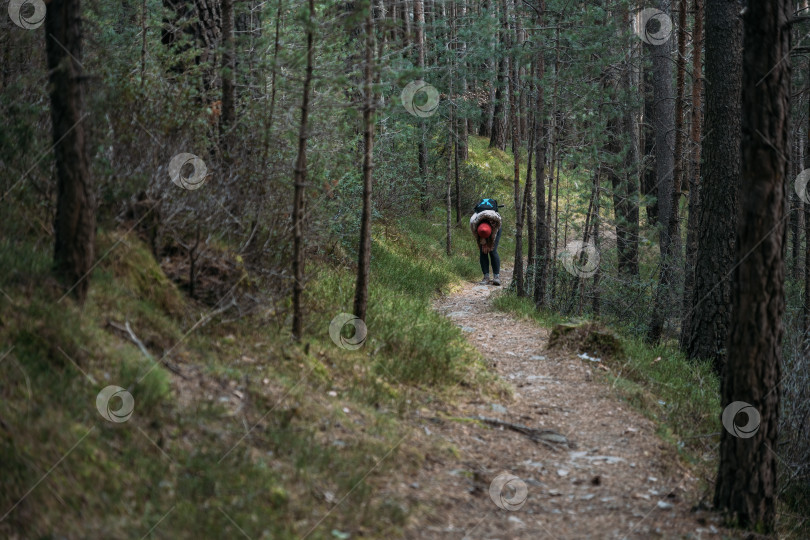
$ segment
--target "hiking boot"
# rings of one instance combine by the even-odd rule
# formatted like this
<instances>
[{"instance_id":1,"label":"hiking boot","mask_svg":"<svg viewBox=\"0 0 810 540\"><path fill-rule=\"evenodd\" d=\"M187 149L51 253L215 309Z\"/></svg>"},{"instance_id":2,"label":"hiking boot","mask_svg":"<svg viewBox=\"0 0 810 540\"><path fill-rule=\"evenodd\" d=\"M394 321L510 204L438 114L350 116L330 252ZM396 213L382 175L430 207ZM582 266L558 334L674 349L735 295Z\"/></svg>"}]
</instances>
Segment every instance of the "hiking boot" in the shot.
<instances>
[{"instance_id":1,"label":"hiking boot","mask_svg":"<svg viewBox=\"0 0 810 540\"><path fill-rule=\"evenodd\" d=\"M485 275L481 282L479 282L479 285L489 285L491 281L490 280L489 275Z\"/></svg>"},{"instance_id":2,"label":"hiking boot","mask_svg":"<svg viewBox=\"0 0 810 540\"><path fill-rule=\"evenodd\" d=\"M492 281L492 284L496 286L500 286L501 284L499 277L499 275L495 275Z\"/></svg>"}]
</instances>

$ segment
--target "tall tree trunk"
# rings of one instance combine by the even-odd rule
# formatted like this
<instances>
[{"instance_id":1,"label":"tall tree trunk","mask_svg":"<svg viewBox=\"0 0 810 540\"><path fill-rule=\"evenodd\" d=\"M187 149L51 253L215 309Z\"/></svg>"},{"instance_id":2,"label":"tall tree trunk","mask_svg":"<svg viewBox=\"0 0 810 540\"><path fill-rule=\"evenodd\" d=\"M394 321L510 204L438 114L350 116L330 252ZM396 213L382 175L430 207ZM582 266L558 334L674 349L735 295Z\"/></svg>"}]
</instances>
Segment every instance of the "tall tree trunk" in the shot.
<instances>
[{"instance_id":1,"label":"tall tree trunk","mask_svg":"<svg viewBox=\"0 0 810 540\"><path fill-rule=\"evenodd\" d=\"M803 317L803 343L806 350L806 342L810 336L810 204L803 204L804 219L805 247L804 274ZM806 145L804 156L804 168L810 168L810 96L807 101L808 109L807 127L808 133L804 140ZM810 59L808 59L808 74L810 74Z\"/></svg>"},{"instance_id":2,"label":"tall tree trunk","mask_svg":"<svg viewBox=\"0 0 810 540\"><path fill-rule=\"evenodd\" d=\"M519 298L525 296L525 285L523 259L523 217L520 184L520 144L517 91L517 76L518 70L516 57L511 55L511 47L512 41L510 28L505 25L505 32L506 36L505 43L506 49L510 52L508 89L509 95L509 123L511 127L513 162L514 199L516 218L515 222L516 232L515 257L513 271L513 281L516 287L516 293ZM508 14L507 0L503 1L504 14ZM507 15L504 20L509 19Z\"/></svg>"},{"instance_id":3,"label":"tall tree trunk","mask_svg":"<svg viewBox=\"0 0 810 540\"><path fill-rule=\"evenodd\" d=\"M81 304L86 300L89 284L89 275L93 267L96 224L96 199L89 168L83 119L83 90L81 84L82 33L80 0L52 0L48 5L45 21L47 62L49 71L51 113L57 185L57 202L55 221L54 265L57 278Z\"/></svg>"},{"instance_id":4,"label":"tall tree trunk","mask_svg":"<svg viewBox=\"0 0 810 540\"><path fill-rule=\"evenodd\" d=\"M536 105L535 110L535 120L533 128L533 142L535 149L535 207L535 265L533 295L535 307L539 309L546 304L546 292L549 262L551 254L548 221L546 213L545 188L545 169L546 154L545 119L546 113L542 80L545 74L544 50L538 49L535 60L536 71L535 84ZM545 10L545 0L539 0L536 18L536 24L538 28L542 27Z\"/></svg>"},{"instance_id":5,"label":"tall tree trunk","mask_svg":"<svg viewBox=\"0 0 810 540\"><path fill-rule=\"evenodd\" d=\"M463 162L468 160L468 120L465 112L464 116L460 116L456 108L457 127L456 136L456 158ZM468 84L466 76L467 66L466 58L467 52L467 45L465 41L462 41L459 46L462 71L463 74L460 81L460 95L459 99L466 102L468 89ZM462 22L462 24L466 24L467 10L467 0L461 0L458 6L459 14L459 18ZM454 25L454 35L456 34ZM454 16L454 22L457 17Z\"/></svg>"},{"instance_id":6,"label":"tall tree trunk","mask_svg":"<svg viewBox=\"0 0 810 540\"><path fill-rule=\"evenodd\" d=\"M266 169L270 143L270 138L274 115L277 87L276 82L278 70L278 55L280 47L280 26L282 15L283 0L278 0L276 11L275 27L274 34L273 56L270 81L271 86L270 93L270 101L269 108L264 127L263 151L262 156L262 170Z\"/></svg>"},{"instance_id":7,"label":"tall tree trunk","mask_svg":"<svg viewBox=\"0 0 810 540\"><path fill-rule=\"evenodd\" d=\"M672 86L672 37L665 42L652 48L653 69L656 178L657 184L659 237L661 261L658 284L655 292L649 332L647 338L650 343L659 343L666 320L666 311L670 298L670 283L672 279L672 263L675 241L671 228L672 213L677 211L677 207L673 208L673 199L677 200L673 195L675 163L674 144L675 119L674 102L674 94ZM670 0L659 0L658 8L668 15L670 11Z\"/></svg>"},{"instance_id":8,"label":"tall tree trunk","mask_svg":"<svg viewBox=\"0 0 810 540\"><path fill-rule=\"evenodd\" d=\"M533 273L536 272L535 233L535 229L533 225L532 196L532 169L534 153L534 115L531 115L532 119L529 124L531 129L528 133L527 150L527 169L523 200L525 210L523 214L525 224L527 231L527 267L531 266ZM531 288L533 281L529 282L530 276L526 275L526 279L527 287Z\"/></svg>"},{"instance_id":9,"label":"tall tree trunk","mask_svg":"<svg viewBox=\"0 0 810 540\"><path fill-rule=\"evenodd\" d=\"M644 67L642 90L644 99L642 128L643 148L644 157L641 178L641 192L647 202L645 206L646 222L648 226L654 226L658 221L658 213L659 209L658 198L656 191L656 166L655 143L655 103L653 87L653 69ZM652 57L653 48L645 45L643 49L648 56Z\"/></svg>"},{"instance_id":10,"label":"tall tree trunk","mask_svg":"<svg viewBox=\"0 0 810 540\"><path fill-rule=\"evenodd\" d=\"M702 70L703 22L704 15L703 8L703 0L694 0L694 10L695 14L692 38L693 49L692 56L692 81L693 79L690 140L691 148L691 165L689 175L689 211L687 227L685 274L682 311L683 315L681 329L680 346L683 351L687 349L691 328L691 316L694 290L696 255L697 257L698 228L700 199L699 194L702 114L701 109L703 75Z\"/></svg>"},{"instance_id":11,"label":"tall tree trunk","mask_svg":"<svg viewBox=\"0 0 810 540\"><path fill-rule=\"evenodd\" d=\"M481 106L481 120L478 135L484 137L491 137L492 132L495 96L495 84L488 76L485 87L488 95L486 100ZM496 63L492 56L488 56L485 61L483 68L488 75L495 71ZM483 0L481 9L484 13L486 17L492 17L492 12L496 11L491 8L492 5L490 0ZM490 39L490 46L494 51L496 43L496 39Z\"/></svg>"},{"instance_id":12,"label":"tall tree trunk","mask_svg":"<svg viewBox=\"0 0 810 540\"><path fill-rule=\"evenodd\" d=\"M783 327L786 227L786 190L788 174L791 65L790 50L790 33L791 6L789 0L776 0L772 2L751 2L744 17L742 148L741 212L737 228L736 257L738 264L733 272L732 307L728 345L728 359L722 386L722 406L727 407L741 401L751 405L761 418L758 427L749 437L734 436L728 429L721 431L720 461L714 499L715 506L737 525L764 533L773 532L775 523L777 492L777 449ZM706 75L711 85L714 76L711 72Z\"/></svg>"},{"instance_id":13,"label":"tall tree trunk","mask_svg":"<svg viewBox=\"0 0 810 540\"><path fill-rule=\"evenodd\" d=\"M700 191L700 210L690 335L686 350L689 358L712 359L716 373L720 373L724 364L731 303L729 273L733 265L738 193L740 182L741 101L742 81L742 25L739 15L739 4L734 0L708 0L705 5L706 23L705 49L706 77L706 112L705 123L709 127L703 143L703 161ZM712 126L723 126L713 130Z\"/></svg>"},{"instance_id":14,"label":"tall tree trunk","mask_svg":"<svg viewBox=\"0 0 810 540\"><path fill-rule=\"evenodd\" d=\"M621 213L625 230L625 238L623 266L629 276L638 276L639 272L638 254L639 248L639 183L640 161L638 113L637 108L627 107L622 119L623 124L622 129L630 141L629 151L625 152L624 169L624 184L622 194L625 200L625 204ZM640 59L641 43L633 38L628 55L628 59L625 63L625 73L620 79L620 84L625 96L629 96L632 90L639 87L639 72L636 66ZM625 28L630 26L629 10L624 9L624 24Z\"/></svg>"},{"instance_id":15,"label":"tall tree trunk","mask_svg":"<svg viewBox=\"0 0 810 540\"><path fill-rule=\"evenodd\" d=\"M424 0L413 0L414 4L414 18L415 36L417 52L417 64L421 77L425 69L425 42L424 31L425 21ZM418 164L422 182L422 193L425 198L427 195L427 164L426 125L423 119L420 122L420 138L418 144ZM423 200L423 211L427 211L427 201Z\"/></svg>"},{"instance_id":16,"label":"tall tree trunk","mask_svg":"<svg viewBox=\"0 0 810 540\"><path fill-rule=\"evenodd\" d=\"M363 178L363 206L361 219L360 240L358 251L358 265L353 314L364 322L367 314L369 273L371 252L372 174L374 165L373 160L374 128L373 107L374 103L373 86L373 75L374 27L371 0L363 4L363 9L367 9L365 20L366 33L365 40L365 56L364 75L365 89L363 113L364 133Z\"/></svg>"},{"instance_id":17,"label":"tall tree trunk","mask_svg":"<svg viewBox=\"0 0 810 540\"><path fill-rule=\"evenodd\" d=\"M593 244L599 254L600 242L600 214L600 189L601 173L598 169L594 176L593 211ZM594 316L598 317L600 315L601 303L600 290L601 268L597 265L593 278L593 290L592 307Z\"/></svg>"},{"instance_id":18,"label":"tall tree trunk","mask_svg":"<svg viewBox=\"0 0 810 540\"><path fill-rule=\"evenodd\" d=\"M493 111L493 119L489 147L499 149L505 152L506 146L506 137L507 121L505 113L506 103L504 96L508 82L504 82L509 78L509 60L507 43L509 30L508 25L507 7L506 0L503 0L500 6L501 29L499 33L499 41L501 46L504 50L500 52L501 55L498 61L497 79L495 93L495 101Z\"/></svg>"},{"instance_id":19,"label":"tall tree trunk","mask_svg":"<svg viewBox=\"0 0 810 540\"><path fill-rule=\"evenodd\" d=\"M447 138L445 155L447 160L446 165L445 190L446 226L446 252L447 256L452 256L452 229L451 225L452 203L451 195L452 177L452 166L455 158L457 165L457 147L455 143L456 115L454 96L454 79L453 75L455 66L454 57L451 56L450 63L448 87L448 100L450 103L450 115L447 126ZM455 42L455 15L454 11L455 4L451 4L449 16L450 18L450 29L449 42Z\"/></svg>"},{"instance_id":20,"label":"tall tree trunk","mask_svg":"<svg viewBox=\"0 0 810 540\"><path fill-rule=\"evenodd\" d=\"M683 166L683 143L684 139L683 118L685 87L686 32L686 0L679 0L678 13L679 18L677 36L676 75L676 90L674 124L675 137L674 148L674 161L669 192L665 194L670 197L667 212L665 245L662 235L662 255L659 285L656 295L657 304L652 315L653 322L650 333L650 341L657 342L660 338L667 317L668 305L679 305L674 300L672 289L677 289L676 271L681 259L679 208L680 204ZM659 184L659 192L663 198L665 195Z\"/></svg>"},{"instance_id":21,"label":"tall tree trunk","mask_svg":"<svg viewBox=\"0 0 810 540\"><path fill-rule=\"evenodd\" d=\"M222 39L223 43L221 84L222 88L222 98L220 122L220 145L227 157L229 150L229 131L234 125L236 114L234 77L235 77L235 56L233 32L234 28L234 0L222 0Z\"/></svg>"},{"instance_id":22,"label":"tall tree trunk","mask_svg":"<svg viewBox=\"0 0 810 540\"><path fill-rule=\"evenodd\" d=\"M489 148L497 148L501 150L505 150L506 144L506 130L504 108L503 88L507 61L504 57L498 60L498 68L494 99L493 114L493 118L491 126L491 134Z\"/></svg>"},{"instance_id":23,"label":"tall tree trunk","mask_svg":"<svg viewBox=\"0 0 810 540\"><path fill-rule=\"evenodd\" d=\"M452 130L448 130L447 143L448 148L447 155L447 159L445 185L446 232L446 252L447 256L452 256L452 228L451 224L452 208L452 199L451 195L452 179L452 165L453 161L452 156L456 153L453 149L454 145Z\"/></svg>"},{"instance_id":24,"label":"tall tree trunk","mask_svg":"<svg viewBox=\"0 0 810 540\"><path fill-rule=\"evenodd\" d=\"M801 225L803 214L803 203L794 190L791 190L790 197L790 205L791 209L790 214L791 244L790 275L795 281L800 279L800 272L801 230ZM799 126L793 161L794 169L791 175L794 179L802 171L804 159L804 152L805 146L804 139L807 134ZM804 96L799 96L797 106L797 108L801 108L803 103Z\"/></svg>"},{"instance_id":25,"label":"tall tree trunk","mask_svg":"<svg viewBox=\"0 0 810 540\"><path fill-rule=\"evenodd\" d=\"M299 129L297 157L294 172L294 192L292 218L292 223L294 232L293 239L293 310L292 333L294 340L301 342L303 331L303 321L302 300L304 284L303 224L304 204L304 191L306 186L307 172L306 152L307 148L309 103L313 67L314 35L314 0L309 0L308 7L306 31L307 47L307 62L302 93L301 118Z\"/></svg>"}]
</instances>

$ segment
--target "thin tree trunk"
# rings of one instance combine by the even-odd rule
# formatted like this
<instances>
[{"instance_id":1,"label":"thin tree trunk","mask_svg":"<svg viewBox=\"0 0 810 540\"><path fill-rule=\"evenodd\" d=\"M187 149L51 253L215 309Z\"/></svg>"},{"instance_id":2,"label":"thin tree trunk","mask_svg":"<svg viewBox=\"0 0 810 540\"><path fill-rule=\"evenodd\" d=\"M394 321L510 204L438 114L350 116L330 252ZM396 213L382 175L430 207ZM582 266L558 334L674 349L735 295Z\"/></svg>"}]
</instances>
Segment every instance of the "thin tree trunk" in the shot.
<instances>
[{"instance_id":1,"label":"thin tree trunk","mask_svg":"<svg viewBox=\"0 0 810 540\"><path fill-rule=\"evenodd\" d=\"M477 135L484 137L491 137L492 132L495 96L495 86L491 78L488 77L486 81L486 87L488 95L481 107L481 121ZM492 56L488 56L485 61L483 67L486 73L490 74L495 71L496 64ZM483 0L481 10L485 12L485 17L492 17L490 0ZM493 38L489 43L493 50L497 41Z\"/></svg>"},{"instance_id":2,"label":"thin tree trunk","mask_svg":"<svg viewBox=\"0 0 810 540\"><path fill-rule=\"evenodd\" d=\"M142 35L141 46L141 89L144 88L146 78L145 69L147 46L147 31L148 29L146 23L147 9L146 0L142 0L141 11L141 31Z\"/></svg>"},{"instance_id":3,"label":"thin tree trunk","mask_svg":"<svg viewBox=\"0 0 810 540\"><path fill-rule=\"evenodd\" d=\"M306 186L307 172L307 164L306 155L308 132L309 97L313 68L314 34L314 0L309 0L309 7L307 17L307 63L302 94L301 119L299 130L297 158L294 173L294 193L292 219L294 233L293 240L293 310L292 333L294 340L300 342L303 334L303 322L302 301L304 282L303 228L304 198L304 191Z\"/></svg>"},{"instance_id":4,"label":"thin tree trunk","mask_svg":"<svg viewBox=\"0 0 810 540\"><path fill-rule=\"evenodd\" d=\"M499 40L501 45L505 50L501 52L501 56L498 61L498 65L497 80L495 94L495 102L493 110L493 118L489 148L497 148L503 151L506 149L506 117L505 113L506 103L504 99L505 85L505 79L508 79L509 62L507 42L509 33L506 0L503 0L500 6L501 29L499 33Z\"/></svg>"},{"instance_id":5,"label":"thin tree trunk","mask_svg":"<svg viewBox=\"0 0 810 540\"><path fill-rule=\"evenodd\" d=\"M48 5L45 21L47 61L49 72L52 130L57 182L57 197L55 223L54 264L56 276L67 290L81 303L85 301L89 286L89 275L93 267L96 226L96 206L95 193L90 172L85 139L83 91L81 83L82 33L81 9L79 0L52 0Z\"/></svg>"},{"instance_id":6,"label":"thin tree trunk","mask_svg":"<svg viewBox=\"0 0 810 540\"><path fill-rule=\"evenodd\" d=\"M810 336L810 204L803 204L804 217L805 247L804 274L803 317L803 343L806 350L806 342ZM805 139L806 148L804 155L804 168L810 168L810 97L807 101L808 109L808 114L807 123L808 135ZM810 60L809 58L807 69L810 75Z\"/></svg>"},{"instance_id":7,"label":"thin tree trunk","mask_svg":"<svg viewBox=\"0 0 810 540\"><path fill-rule=\"evenodd\" d=\"M683 316L681 328L680 345L681 349L686 350L691 330L691 315L693 299L697 250L700 198L699 194L702 120L701 108L703 75L702 70L703 22L703 0L694 0L695 17L692 38L693 47L692 57L693 61L692 70L692 103L690 141L692 150L691 155L691 165L689 177L689 211L687 229L685 275L682 312Z\"/></svg>"},{"instance_id":8,"label":"thin tree trunk","mask_svg":"<svg viewBox=\"0 0 810 540\"><path fill-rule=\"evenodd\" d=\"M221 76L222 98L219 132L220 138L220 146L227 157L229 150L229 131L233 126L236 118L235 101L235 87L234 83L235 57L233 33L234 27L234 0L222 0L222 63Z\"/></svg>"},{"instance_id":9,"label":"thin tree trunk","mask_svg":"<svg viewBox=\"0 0 810 540\"><path fill-rule=\"evenodd\" d=\"M535 260L533 298L536 309L545 306L548 271L550 256L548 218L546 214L545 193L545 163L546 159L545 118L544 88L541 81L545 74L544 51L538 50L535 60L536 71L535 86L536 102L533 129L533 144L535 148L536 175L535 198ZM545 12L545 0L539 0L538 5L538 11L536 21L536 26L541 28ZM549 186L549 194L552 192Z\"/></svg>"},{"instance_id":10,"label":"thin tree trunk","mask_svg":"<svg viewBox=\"0 0 810 540\"><path fill-rule=\"evenodd\" d=\"M374 165L373 160L374 129L373 106L374 102L373 87L373 72L374 30L371 0L367 4L362 6L368 10L365 22L366 31L365 42L365 60L364 71L365 91L363 113L364 135L363 174L363 206L361 219L360 238L358 253L358 267L353 314L364 322L367 314L369 273L371 253L372 173Z\"/></svg>"},{"instance_id":11,"label":"thin tree trunk","mask_svg":"<svg viewBox=\"0 0 810 540\"><path fill-rule=\"evenodd\" d=\"M417 65L421 76L424 72L425 66L425 42L424 31L425 21L424 0L413 0L414 4L414 16L415 36L417 52ZM422 182L422 189L423 197L427 197L427 161L426 126L424 120L420 120L420 138L418 144L418 164ZM427 211L427 201L423 199L423 211Z\"/></svg>"},{"instance_id":12,"label":"thin tree trunk","mask_svg":"<svg viewBox=\"0 0 810 540\"><path fill-rule=\"evenodd\" d=\"M648 226L654 226L658 221L659 206L658 201L658 195L655 190L656 186L655 123L655 103L653 87L653 69L644 67L642 90L644 99L642 132L644 160L641 178L641 192L647 202L645 206L646 222ZM643 48L650 57L652 56L652 48L645 45Z\"/></svg>"},{"instance_id":13,"label":"thin tree trunk","mask_svg":"<svg viewBox=\"0 0 810 540\"><path fill-rule=\"evenodd\" d=\"M622 119L622 130L630 139L630 150L625 152L624 169L624 183L622 193L625 203L621 216L624 222L625 234L624 257L623 266L629 276L638 276L639 272L638 254L639 250L639 186L640 160L638 112L635 108L627 107ZM641 43L633 38L628 55L628 60L625 64L626 73L620 77L620 85L627 96L631 95L631 91L639 86L639 73L636 66L640 59ZM630 18L629 11L625 8L624 13L625 28L630 27Z\"/></svg>"},{"instance_id":14,"label":"thin tree trunk","mask_svg":"<svg viewBox=\"0 0 810 540\"><path fill-rule=\"evenodd\" d=\"M275 23L274 46L271 74L271 84L269 109L266 122L264 128L264 138L262 164L262 169L266 170L270 143L270 132L272 127L276 98L276 90L277 88L276 81L278 69L278 56L280 45L280 25L282 14L282 4L283 0L278 0Z\"/></svg>"},{"instance_id":15,"label":"thin tree trunk","mask_svg":"<svg viewBox=\"0 0 810 540\"><path fill-rule=\"evenodd\" d=\"M528 138L527 147L527 167L526 180L523 199L524 209L523 215L527 231L527 267L532 267L532 272L536 272L535 247L535 229L533 225L532 198L532 168L534 153L534 115L532 115L531 129L527 134ZM528 274L526 277L527 287L533 285L533 277L530 283Z\"/></svg>"},{"instance_id":16,"label":"thin tree trunk","mask_svg":"<svg viewBox=\"0 0 810 540\"><path fill-rule=\"evenodd\" d=\"M791 74L790 37L791 3L786 0L770 2L751 2L744 16L742 150L740 217L737 228L736 259L738 263L733 272L732 311L728 341L728 359L722 386L721 404L726 408L742 401L757 411L760 421L749 437L734 436L729 429L721 430L720 461L713 504L738 526L770 534L775 528L777 493L777 457L783 328L786 227L786 191L788 176L790 93ZM748 412L748 424L757 424ZM712 72L706 76L712 82Z\"/></svg>"},{"instance_id":17,"label":"thin tree trunk","mask_svg":"<svg viewBox=\"0 0 810 540\"><path fill-rule=\"evenodd\" d=\"M594 178L594 193L593 197L594 201L593 218L593 243L596 249L597 254L599 253L600 243L599 233L600 231L600 217L599 213L600 209L600 171L598 170ZM600 286L601 272L598 264L593 277L593 294L592 307L594 316L598 317L600 314L601 302L599 286Z\"/></svg>"},{"instance_id":18,"label":"thin tree trunk","mask_svg":"<svg viewBox=\"0 0 810 540\"><path fill-rule=\"evenodd\" d=\"M468 157L468 121L466 117L460 117L456 109L456 114L458 127L456 134L456 160L467 161ZM460 85L460 95L459 99L466 100L468 88L466 73L467 64L466 60L467 48L466 42L462 41L459 48L462 61L461 65L464 73L461 78ZM466 25L467 5L467 0L461 0L458 7L461 23ZM454 35L456 34L455 25L456 16L454 19Z\"/></svg>"},{"instance_id":19,"label":"thin tree trunk","mask_svg":"<svg viewBox=\"0 0 810 540\"><path fill-rule=\"evenodd\" d=\"M445 190L446 222L446 253L448 257L452 255L452 229L451 225L452 205L451 195L452 177L452 167L454 159L457 167L457 147L455 143L455 137L456 119L454 101L454 80L453 75L455 64L454 60L451 56L450 65L448 87L448 94L450 105L450 116L447 127L448 132L445 152L447 161L446 167ZM455 5L451 3L449 16L451 20L450 37L449 41L453 42L455 37L454 9Z\"/></svg>"},{"instance_id":20,"label":"thin tree trunk","mask_svg":"<svg viewBox=\"0 0 810 540\"><path fill-rule=\"evenodd\" d=\"M514 198L516 217L515 255L513 271L513 280L515 284L517 297L525 297L525 287L522 244L523 240L523 217L520 184L520 149L519 120L517 116L517 77L518 69L515 57L509 56L509 78L508 82L509 102L509 122L511 126L511 137L512 141ZM506 37L505 42L506 50L511 52L511 46L512 42L510 28L505 24L508 19L507 1L504 0L503 8L505 13L504 20L504 28Z\"/></svg>"},{"instance_id":21,"label":"thin tree trunk","mask_svg":"<svg viewBox=\"0 0 810 540\"><path fill-rule=\"evenodd\" d=\"M445 185L446 229L446 252L447 256L452 256L452 229L451 225L452 207L451 189L452 183L452 158L451 154L454 143L452 130L448 130L447 143L448 148Z\"/></svg>"}]
</instances>

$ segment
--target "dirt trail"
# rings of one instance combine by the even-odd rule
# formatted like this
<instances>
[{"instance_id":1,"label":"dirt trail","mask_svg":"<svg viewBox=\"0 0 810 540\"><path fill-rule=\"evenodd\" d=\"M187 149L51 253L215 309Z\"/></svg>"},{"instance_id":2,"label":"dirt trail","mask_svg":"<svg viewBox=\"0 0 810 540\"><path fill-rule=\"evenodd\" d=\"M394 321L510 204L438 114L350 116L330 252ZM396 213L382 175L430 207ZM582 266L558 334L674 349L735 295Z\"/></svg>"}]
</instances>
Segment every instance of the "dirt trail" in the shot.
<instances>
[{"instance_id":1,"label":"dirt trail","mask_svg":"<svg viewBox=\"0 0 810 540\"><path fill-rule=\"evenodd\" d=\"M654 424L617 398L614 390L597 376L597 364L571 354L546 352L548 330L492 309L489 296L501 288L467 283L458 292L437 301L436 308L457 323L503 379L515 388L513 401L500 403L469 401L446 413L457 418L483 416L537 428L553 429L568 438L573 447L552 449L517 432L469 422L424 418L422 427L427 435L444 438L460 452L459 462L429 456L410 488L414 498L434 506L434 517L407 530L408 538L530 538L591 539L614 538L685 538L718 537L719 526L710 513L691 511L698 493L698 482L679 464L671 449L656 436ZM491 481L504 471L520 478L511 486L527 488L524 506L511 511L497 507L490 495ZM508 499L522 496L507 486L502 495ZM503 271L503 284L508 284L511 274Z\"/></svg>"}]
</instances>

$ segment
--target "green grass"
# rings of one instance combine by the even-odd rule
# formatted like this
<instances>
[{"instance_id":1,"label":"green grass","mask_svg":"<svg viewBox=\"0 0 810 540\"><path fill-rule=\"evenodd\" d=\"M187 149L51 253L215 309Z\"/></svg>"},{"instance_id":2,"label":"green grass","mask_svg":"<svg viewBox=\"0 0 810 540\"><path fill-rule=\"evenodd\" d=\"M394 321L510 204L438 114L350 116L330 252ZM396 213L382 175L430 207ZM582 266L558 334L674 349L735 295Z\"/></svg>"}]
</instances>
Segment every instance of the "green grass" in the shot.
<instances>
[{"instance_id":1,"label":"green grass","mask_svg":"<svg viewBox=\"0 0 810 540\"><path fill-rule=\"evenodd\" d=\"M502 392L458 328L431 308L436 294L478 274L475 247L465 226L454 231L452 258L444 256L444 227L433 227L427 219L412 219L384 228L374 226L367 343L356 352L339 348L329 339L329 323L338 313L351 311L354 275L350 269L310 263L306 297L306 340L301 346L291 344L284 304L267 306L252 316L198 324L211 309L187 299L155 262L148 249L136 236L102 231L98 238L97 253L109 253L93 273L88 301L81 308L69 297L58 303L61 291L50 274L50 251L36 235L19 236L0 245L0 260L4 265L0 301L0 381L0 476L4 477L0 512L12 511L0 525L0 536L141 538L156 524L155 537L239 537L237 526L253 538L298 538L326 516L309 538L334 538L332 532L398 537L410 513L424 511L378 486L408 479L428 451L454 459L451 448L401 445L411 410L471 392ZM135 409L129 421L118 424L105 421L96 409L96 395L107 385L120 385L134 396ZM127 323L149 351L149 358L121 330ZM30 490L54 464L59 464L37 488ZM350 494L331 514L335 500Z\"/></svg>"}]
</instances>

